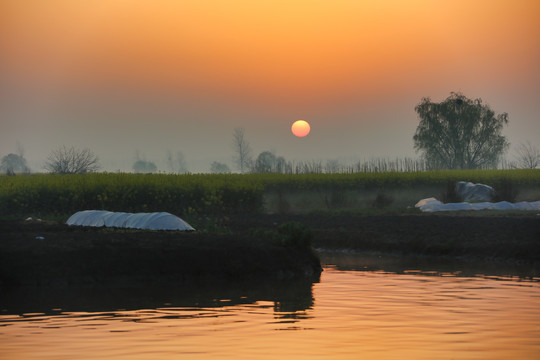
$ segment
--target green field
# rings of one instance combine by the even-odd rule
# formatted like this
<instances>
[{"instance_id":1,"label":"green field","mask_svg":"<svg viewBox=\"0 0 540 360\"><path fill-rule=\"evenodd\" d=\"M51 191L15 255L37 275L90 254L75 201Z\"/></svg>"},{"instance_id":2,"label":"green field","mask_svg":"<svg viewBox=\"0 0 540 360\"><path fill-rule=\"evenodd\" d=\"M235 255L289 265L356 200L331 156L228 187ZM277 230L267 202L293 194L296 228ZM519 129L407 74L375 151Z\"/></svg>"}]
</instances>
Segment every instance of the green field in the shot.
<instances>
[{"instance_id":1,"label":"green field","mask_svg":"<svg viewBox=\"0 0 540 360\"><path fill-rule=\"evenodd\" d=\"M0 176L0 217L27 216L64 216L85 209L104 209L112 211L137 212L165 211L181 216L220 216L232 213L272 212L297 213L319 210L362 209L377 207L382 208L391 207L404 208L425 197L440 197L449 184L459 181L468 181L490 185L496 188L509 187L517 194L515 200L540 200L540 170L472 170L466 171L398 172L337 174L303 174L295 175L273 174L189 174L181 175L157 174L98 173L81 175L62 175L40 174L20 176Z\"/></svg>"}]
</instances>

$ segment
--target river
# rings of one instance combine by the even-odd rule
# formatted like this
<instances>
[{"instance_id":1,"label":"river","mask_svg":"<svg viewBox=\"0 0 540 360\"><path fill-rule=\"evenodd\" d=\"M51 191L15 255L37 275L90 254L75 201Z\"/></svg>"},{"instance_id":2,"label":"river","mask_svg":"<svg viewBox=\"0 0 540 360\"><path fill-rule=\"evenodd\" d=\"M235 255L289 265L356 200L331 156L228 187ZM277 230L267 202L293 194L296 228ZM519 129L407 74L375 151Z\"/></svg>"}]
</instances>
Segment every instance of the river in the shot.
<instances>
[{"instance_id":1,"label":"river","mask_svg":"<svg viewBox=\"0 0 540 360\"><path fill-rule=\"evenodd\" d=\"M190 284L177 287L164 284L141 288L123 288L119 286L103 288L23 289L2 294L0 306L0 359L254 359L540 359L540 278L518 276L512 271L495 275L476 270L434 270L426 265L390 265L394 261L347 255L328 254L322 257L325 267L320 279L313 281L283 281L279 282Z\"/></svg>"}]
</instances>

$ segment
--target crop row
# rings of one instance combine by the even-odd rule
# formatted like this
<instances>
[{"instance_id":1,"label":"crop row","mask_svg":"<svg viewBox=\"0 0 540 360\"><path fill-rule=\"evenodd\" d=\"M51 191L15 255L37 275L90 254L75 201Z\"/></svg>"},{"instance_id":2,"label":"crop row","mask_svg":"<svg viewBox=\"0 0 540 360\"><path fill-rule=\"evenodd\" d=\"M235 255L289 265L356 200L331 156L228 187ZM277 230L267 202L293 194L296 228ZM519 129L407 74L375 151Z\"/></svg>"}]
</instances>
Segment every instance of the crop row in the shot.
<instances>
[{"instance_id":1,"label":"crop row","mask_svg":"<svg viewBox=\"0 0 540 360\"><path fill-rule=\"evenodd\" d=\"M167 211L178 215L193 214L212 214L232 212L258 211L262 207L263 189L260 184L238 181L233 177L227 179L217 176L193 175L148 175L100 173L98 174L72 175L36 175L8 177L0 177L0 215L19 214L67 214L86 209L104 209L112 211L139 212Z\"/></svg>"},{"instance_id":2,"label":"crop row","mask_svg":"<svg viewBox=\"0 0 540 360\"><path fill-rule=\"evenodd\" d=\"M251 212L263 210L264 192L286 191L290 192L320 190L366 190L373 189L377 191L387 188L401 188L406 189L430 185L444 185L450 182L465 181L488 184L493 186L502 181L509 181L515 185L540 186L540 170L492 170L472 171L457 171L403 172L339 174L299 174L295 175L273 174L191 174L179 175L153 174L99 173L80 175L56 175L42 174L22 176L0 176L0 216L15 214L67 214L86 209L105 209L113 211L138 212L167 211L178 215L195 214L226 214L232 212Z\"/></svg>"}]
</instances>

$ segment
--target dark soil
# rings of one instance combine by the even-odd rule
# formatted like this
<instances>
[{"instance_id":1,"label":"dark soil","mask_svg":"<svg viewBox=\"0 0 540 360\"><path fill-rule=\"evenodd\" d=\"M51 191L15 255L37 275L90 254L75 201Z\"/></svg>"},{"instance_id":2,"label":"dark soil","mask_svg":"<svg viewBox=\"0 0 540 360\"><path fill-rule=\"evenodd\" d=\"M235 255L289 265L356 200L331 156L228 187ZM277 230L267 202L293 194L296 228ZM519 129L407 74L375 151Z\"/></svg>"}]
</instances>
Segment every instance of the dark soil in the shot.
<instances>
[{"instance_id":1,"label":"dark soil","mask_svg":"<svg viewBox=\"0 0 540 360\"><path fill-rule=\"evenodd\" d=\"M273 239L253 238L244 233L227 234L196 232L177 232L130 230L105 228L76 227L46 222L0 221L0 286L39 285L103 284L108 283L125 285L129 283L187 282L197 280L207 280L261 278L289 278L297 276L318 276L321 269L319 260L310 247L285 246Z\"/></svg>"},{"instance_id":2,"label":"dark soil","mask_svg":"<svg viewBox=\"0 0 540 360\"><path fill-rule=\"evenodd\" d=\"M540 216L532 215L523 216L433 215L429 214L407 215L350 215L313 214L309 215L268 215L252 217L237 217L230 220L229 227L235 231L251 227L257 227L271 229L284 222L291 221L301 222L313 231L313 246L318 249L337 250L349 249L359 252L387 254L456 257L494 261L516 262L532 264L540 262Z\"/></svg>"},{"instance_id":3,"label":"dark soil","mask_svg":"<svg viewBox=\"0 0 540 360\"><path fill-rule=\"evenodd\" d=\"M309 247L280 242L277 234L280 225L289 222L299 222L312 231L312 248L336 251L345 249L363 254L382 254L511 263L531 265L535 269L540 263L540 216L459 216L418 214L410 215L362 215L340 214L279 215L251 214L231 216L221 226L221 232L173 232L96 228L72 227L52 222L0 221L0 286L19 285L64 285L86 283L90 284L142 282L158 283L162 281L186 282L195 279L227 279L288 278L296 276L319 276L320 260Z\"/></svg>"}]
</instances>

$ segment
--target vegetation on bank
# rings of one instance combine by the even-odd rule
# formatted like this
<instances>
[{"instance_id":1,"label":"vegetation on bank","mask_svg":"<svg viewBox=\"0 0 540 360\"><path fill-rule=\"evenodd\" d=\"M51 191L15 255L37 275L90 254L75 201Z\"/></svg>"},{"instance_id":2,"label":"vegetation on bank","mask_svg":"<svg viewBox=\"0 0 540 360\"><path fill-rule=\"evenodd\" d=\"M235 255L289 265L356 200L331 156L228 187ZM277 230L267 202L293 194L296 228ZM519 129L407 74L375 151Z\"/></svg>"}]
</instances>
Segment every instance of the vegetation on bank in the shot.
<instances>
[{"instance_id":1,"label":"vegetation on bank","mask_svg":"<svg viewBox=\"0 0 540 360\"><path fill-rule=\"evenodd\" d=\"M328 204L337 196L345 197L354 192L368 191L378 196L371 200L373 207L385 207L392 203L386 191L405 191L410 192L426 186L439 188L443 193L450 182L465 181L488 184L492 186L540 188L540 170L457 170L418 172L359 173L349 174L299 174L295 175L275 174L151 174L99 173L64 175L41 174L18 176L0 176L0 218L16 215L31 216L47 214L64 215L87 209L106 209L112 211L138 212L166 211L181 216L211 216L235 213L250 213L264 211L269 193L281 198L281 194L321 193Z\"/></svg>"}]
</instances>

